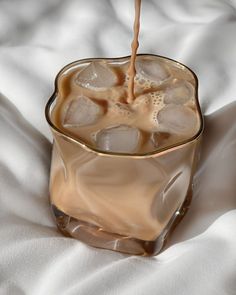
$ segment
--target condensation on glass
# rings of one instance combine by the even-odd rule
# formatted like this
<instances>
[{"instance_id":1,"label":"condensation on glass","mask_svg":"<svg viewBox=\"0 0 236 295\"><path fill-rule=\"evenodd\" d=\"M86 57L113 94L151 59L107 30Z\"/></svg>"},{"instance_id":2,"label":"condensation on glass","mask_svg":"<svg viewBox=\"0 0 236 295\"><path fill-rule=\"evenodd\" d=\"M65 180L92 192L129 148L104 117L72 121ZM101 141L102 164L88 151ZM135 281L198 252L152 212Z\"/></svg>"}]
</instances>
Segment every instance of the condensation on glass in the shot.
<instances>
[{"instance_id":1,"label":"condensation on glass","mask_svg":"<svg viewBox=\"0 0 236 295\"><path fill-rule=\"evenodd\" d=\"M53 108L57 104L58 92L58 78L70 67L87 62L94 61L94 59L77 61L63 68L56 78L55 91L46 106L46 117L52 131L54 140L53 145L50 181L50 201L57 225L61 232L67 236L71 236L92 246L138 255L156 255L163 247L169 234L185 214L190 204L192 192L192 181L198 158L200 141L203 128L203 121L198 100L198 83L196 75L187 67L173 60L158 56L159 58L178 65L185 71L192 75L195 85L195 98L200 121L199 131L192 137L180 143L151 152L143 154L125 154L102 152L88 145L55 126L51 116ZM111 62L118 63L124 60L128 61L129 57L106 59Z\"/></svg>"}]
</instances>

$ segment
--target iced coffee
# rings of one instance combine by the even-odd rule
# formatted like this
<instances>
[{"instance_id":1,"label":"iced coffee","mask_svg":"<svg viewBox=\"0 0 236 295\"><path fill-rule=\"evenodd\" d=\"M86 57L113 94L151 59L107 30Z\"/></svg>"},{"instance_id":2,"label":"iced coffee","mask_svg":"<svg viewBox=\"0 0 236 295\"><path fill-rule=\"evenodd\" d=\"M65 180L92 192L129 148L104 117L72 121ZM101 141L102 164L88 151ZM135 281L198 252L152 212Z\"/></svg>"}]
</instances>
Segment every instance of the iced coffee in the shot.
<instances>
[{"instance_id":1,"label":"iced coffee","mask_svg":"<svg viewBox=\"0 0 236 295\"><path fill-rule=\"evenodd\" d=\"M57 77L56 91L47 106L47 117L53 131L54 139L50 186L51 202L58 226L63 233L76 238L93 246L139 255L153 255L160 251L168 234L184 214L190 202L192 179L197 157L197 148L202 129L202 121L197 96L197 80L193 72L183 65L175 61L155 55L138 55L136 59L133 98L129 98L129 87L130 77L127 73L130 65L130 57L111 59L92 59L75 62L65 67Z\"/></svg>"}]
</instances>

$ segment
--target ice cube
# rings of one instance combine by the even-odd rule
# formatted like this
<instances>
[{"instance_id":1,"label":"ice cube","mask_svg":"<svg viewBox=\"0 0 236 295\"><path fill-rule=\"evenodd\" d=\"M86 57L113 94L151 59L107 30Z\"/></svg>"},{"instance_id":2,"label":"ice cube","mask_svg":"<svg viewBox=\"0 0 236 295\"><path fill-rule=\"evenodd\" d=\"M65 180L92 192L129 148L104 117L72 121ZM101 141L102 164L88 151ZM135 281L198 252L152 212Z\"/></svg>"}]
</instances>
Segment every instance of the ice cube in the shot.
<instances>
[{"instance_id":1,"label":"ice cube","mask_svg":"<svg viewBox=\"0 0 236 295\"><path fill-rule=\"evenodd\" d=\"M91 124L97 121L99 117L103 114L103 111L101 107L86 96L78 96L78 97L70 102L67 108L64 119L63 124L65 127L72 126L82 126Z\"/></svg>"},{"instance_id":2,"label":"ice cube","mask_svg":"<svg viewBox=\"0 0 236 295\"><path fill-rule=\"evenodd\" d=\"M104 89L112 87L116 85L118 81L118 79L114 71L103 63L97 61L95 62L91 62L88 66L81 70L78 75L76 81L80 86L94 90L104 90Z\"/></svg>"},{"instance_id":3,"label":"ice cube","mask_svg":"<svg viewBox=\"0 0 236 295\"><path fill-rule=\"evenodd\" d=\"M164 103L169 104L183 104L190 100L194 95L194 90L193 85L186 81L176 81L171 87L166 89L164 99Z\"/></svg>"},{"instance_id":4,"label":"ice cube","mask_svg":"<svg viewBox=\"0 0 236 295\"><path fill-rule=\"evenodd\" d=\"M157 115L157 120L159 124L159 130L164 132L168 132L181 135L194 135L194 131L195 133L198 125L197 122L197 116L195 112L191 109L189 107L178 105L172 105L170 104L161 109Z\"/></svg>"},{"instance_id":5,"label":"ice cube","mask_svg":"<svg viewBox=\"0 0 236 295\"><path fill-rule=\"evenodd\" d=\"M170 77L170 74L164 65L159 62L152 60L142 59L144 60L137 60L136 62L136 66L137 74L143 78L143 79L147 79L153 82L158 85L159 85Z\"/></svg>"},{"instance_id":6,"label":"ice cube","mask_svg":"<svg viewBox=\"0 0 236 295\"><path fill-rule=\"evenodd\" d=\"M104 129L98 132L96 136L96 143L98 148L102 150L107 151L125 153L131 153L135 152L140 142L141 136L140 132L137 128L126 125L117 125L119 126L115 126Z\"/></svg>"}]
</instances>

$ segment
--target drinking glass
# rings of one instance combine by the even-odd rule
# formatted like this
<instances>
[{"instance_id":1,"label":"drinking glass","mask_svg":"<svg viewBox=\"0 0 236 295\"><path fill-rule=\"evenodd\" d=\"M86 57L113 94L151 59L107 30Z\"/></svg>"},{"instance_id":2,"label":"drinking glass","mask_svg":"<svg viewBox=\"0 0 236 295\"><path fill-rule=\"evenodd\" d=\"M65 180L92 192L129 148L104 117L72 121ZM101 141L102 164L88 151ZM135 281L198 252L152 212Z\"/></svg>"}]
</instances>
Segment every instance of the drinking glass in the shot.
<instances>
[{"instance_id":1,"label":"drinking glass","mask_svg":"<svg viewBox=\"0 0 236 295\"><path fill-rule=\"evenodd\" d=\"M58 102L59 93L58 88L58 79L69 69L97 60L106 60L110 63L118 64L129 59L129 57L106 59L89 59L73 62L62 69L57 76L55 82L55 91L46 105L45 113L53 135L53 143L50 179L50 200L52 211L59 229L64 235L75 238L92 246L137 255L156 255L164 246L168 236L185 214L191 202L193 177L199 154L199 145L203 129L203 120L198 100L198 81L196 75L183 64L165 57L156 56L172 64L191 75L195 85L195 98L198 115L200 119L200 126L198 132L193 136L179 143L144 154L125 154L101 151L93 147L56 126L52 113Z\"/></svg>"}]
</instances>

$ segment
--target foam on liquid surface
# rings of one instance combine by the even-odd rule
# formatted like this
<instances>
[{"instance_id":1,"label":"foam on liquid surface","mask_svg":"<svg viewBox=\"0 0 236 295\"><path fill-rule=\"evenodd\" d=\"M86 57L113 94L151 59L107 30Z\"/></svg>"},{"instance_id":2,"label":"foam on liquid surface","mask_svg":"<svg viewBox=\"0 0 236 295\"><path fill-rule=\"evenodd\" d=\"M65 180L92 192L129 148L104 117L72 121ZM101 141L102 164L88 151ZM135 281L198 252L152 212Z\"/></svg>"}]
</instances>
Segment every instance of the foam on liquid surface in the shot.
<instances>
[{"instance_id":1,"label":"foam on liquid surface","mask_svg":"<svg viewBox=\"0 0 236 295\"><path fill-rule=\"evenodd\" d=\"M200 128L200 120L195 101L195 81L191 72L178 64L163 58L154 56L137 56L136 65L137 72L134 86L135 100L131 103L127 103L128 81L127 70L130 60L100 60L76 66L65 72L59 79L59 98L53 112L53 117L56 125L65 132L100 150L122 153L136 153L141 154L154 151L158 149L182 142L194 136Z\"/></svg>"}]
</instances>

